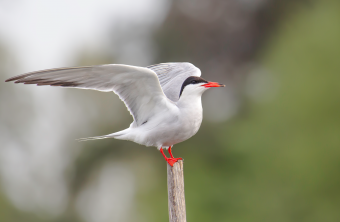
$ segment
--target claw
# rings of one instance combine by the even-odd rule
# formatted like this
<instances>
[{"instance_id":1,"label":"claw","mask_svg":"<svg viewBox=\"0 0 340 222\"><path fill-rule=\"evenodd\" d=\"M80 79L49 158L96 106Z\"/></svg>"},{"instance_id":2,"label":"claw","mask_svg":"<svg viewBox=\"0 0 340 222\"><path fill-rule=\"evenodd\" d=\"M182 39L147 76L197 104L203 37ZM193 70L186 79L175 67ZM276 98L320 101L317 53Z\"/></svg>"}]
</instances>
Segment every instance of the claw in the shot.
<instances>
[{"instance_id":1,"label":"claw","mask_svg":"<svg viewBox=\"0 0 340 222\"><path fill-rule=\"evenodd\" d=\"M169 164L172 168L175 162L176 163L178 160L182 160L182 158L167 158L166 160L168 164L169 162Z\"/></svg>"},{"instance_id":2,"label":"claw","mask_svg":"<svg viewBox=\"0 0 340 222\"><path fill-rule=\"evenodd\" d=\"M171 145L168 150L169 153L171 157L169 158L165 156L167 155L165 155L163 150L161 147L160 151L163 156L167 162L167 164L168 162L170 166L173 167L174 163L175 163L179 160L182 160L182 158L174 158L171 152Z\"/></svg>"}]
</instances>

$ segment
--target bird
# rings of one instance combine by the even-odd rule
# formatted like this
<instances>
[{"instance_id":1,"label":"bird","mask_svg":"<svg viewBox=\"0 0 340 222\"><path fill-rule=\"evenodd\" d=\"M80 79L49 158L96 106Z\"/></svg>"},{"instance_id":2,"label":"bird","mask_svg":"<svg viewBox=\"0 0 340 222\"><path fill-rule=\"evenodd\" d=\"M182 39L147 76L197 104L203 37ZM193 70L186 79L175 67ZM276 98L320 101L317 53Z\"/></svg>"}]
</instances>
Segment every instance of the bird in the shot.
<instances>
[{"instance_id":1,"label":"bird","mask_svg":"<svg viewBox=\"0 0 340 222\"><path fill-rule=\"evenodd\" d=\"M128 110L133 117L133 121L127 129L106 135L79 139L83 141L110 138L132 141L139 144L147 146L154 146L160 151L167 163L171 166L183 158L174 158L171 150L174 145L184 141L196 134L200 127L202 120L203 108L202 110L201 96L207 89L215 87L224 87L225 85L215 82L210 82L200 77L201 73L200 69L188 62L172 62L152 65L145 67L120 64L111 64L77 67L72 67L49 69L31 72L9 78L5 82L13 81L17 83L56 86L96 90L104 92L115 92L125 104ZM167 149L169 153L170 157L165 156L163 149Z\"/></svg>"}]
</instances>

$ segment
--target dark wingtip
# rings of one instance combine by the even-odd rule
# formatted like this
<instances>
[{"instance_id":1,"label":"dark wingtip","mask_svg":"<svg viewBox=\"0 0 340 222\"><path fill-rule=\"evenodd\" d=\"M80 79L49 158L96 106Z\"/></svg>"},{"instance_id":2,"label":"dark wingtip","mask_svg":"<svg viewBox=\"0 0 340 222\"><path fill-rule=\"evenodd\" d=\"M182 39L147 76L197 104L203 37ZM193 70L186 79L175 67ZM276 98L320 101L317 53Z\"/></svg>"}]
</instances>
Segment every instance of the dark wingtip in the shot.
<instances>
[{"instance_id":1,"label":"dark wingtip","mask_svg":"<svg viewBox=\"0 0 340 222\"><path fill-rule=\"evenodd\" d=\"M20 76L14 76L16 77L12 77L4 81L7 82L14 81L19 79L22 77Z\"/></svg>"},{"instance_id":2,"label":"dark wingtip","mask_svg":"<svg viewBox=\"0 0 340 222\"><path fill-rule=\"evenodd\" d=\"M4 81L6 82L15 81L14 83L32 84L36 84L38 86L48 85L53 86L72 87L76 87L80 84L78 84L74 82L70 82L56 81L50 81L41 79L27 80L26 81L20 77L13 77L6 80Z\"/></svg>"}]
</instances>

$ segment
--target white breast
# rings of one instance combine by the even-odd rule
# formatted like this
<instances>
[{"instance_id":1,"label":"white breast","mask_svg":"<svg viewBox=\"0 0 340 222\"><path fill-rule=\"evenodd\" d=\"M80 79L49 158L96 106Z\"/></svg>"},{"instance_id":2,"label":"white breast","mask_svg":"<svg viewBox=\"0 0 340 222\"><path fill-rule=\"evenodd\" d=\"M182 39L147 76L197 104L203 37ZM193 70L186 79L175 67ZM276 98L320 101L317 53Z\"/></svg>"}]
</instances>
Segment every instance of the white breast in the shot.
<instances>
[{"instance_id":1,"label":"white breast","mask_svg":"<svg viewBox=\"0 0 340 222\"><path fill-rule=\"evenodd\" d=\"M155 146L160 149L162 147L168 147L173 145L184 141L196 134L200 127L202 120L202 111L201 98L202 97L198 96L194 98L188 98L191 102L187 102L184 100L180 101L173 107L168 110L161 112L157 115L153 116L147 123L137 128L133 129L133 133L131 131L129 140L131 140L140 144L148 146Z\"/></svg>"}]
</instances>

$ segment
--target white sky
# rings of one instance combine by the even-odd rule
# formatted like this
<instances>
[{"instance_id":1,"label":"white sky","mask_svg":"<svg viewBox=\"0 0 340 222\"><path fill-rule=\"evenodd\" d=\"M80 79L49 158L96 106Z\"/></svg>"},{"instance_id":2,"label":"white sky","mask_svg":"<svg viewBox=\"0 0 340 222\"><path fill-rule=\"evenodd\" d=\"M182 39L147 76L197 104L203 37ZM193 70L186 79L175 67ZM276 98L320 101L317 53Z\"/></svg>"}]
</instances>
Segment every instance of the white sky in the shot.
<instances>
[{"instance_id":1,"label":"white sky","mask_svg":"<svg viewBox=\"0 0 340 222\"><path fill-rule=\"evenodd\" d=\"M122 0L8 0L6 1L0 1L0 35L7 44L9 49L14 53L20 64L23 72L54 67L64 66L72 63L73 59L72 57L76 51L85 46L94 47L103 47L108 40L105 37L113 24L123 22L143 21L147 23L156 23L162 20L162 14L166 14L167 0L136 0L132 1Z\"/></svg>"}]
</instances>

